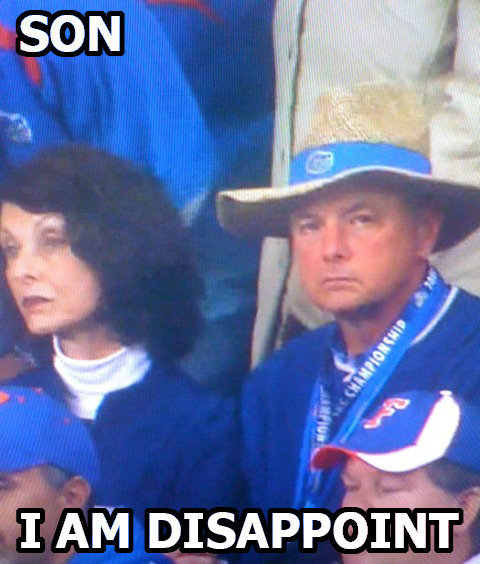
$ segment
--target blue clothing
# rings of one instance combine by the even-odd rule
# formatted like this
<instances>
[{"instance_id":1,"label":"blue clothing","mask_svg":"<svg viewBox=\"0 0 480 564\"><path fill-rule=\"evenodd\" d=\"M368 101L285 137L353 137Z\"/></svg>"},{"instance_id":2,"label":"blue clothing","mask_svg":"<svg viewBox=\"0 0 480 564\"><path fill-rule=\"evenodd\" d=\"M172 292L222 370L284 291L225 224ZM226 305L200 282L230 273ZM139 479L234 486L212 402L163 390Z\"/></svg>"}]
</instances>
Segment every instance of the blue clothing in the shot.
<instances>
[{"instance_id":1,"label":"blue clothing","mask_svg":"<svg viewBox=\"0 0 480 564\"><path fill-rule=\"evenodd\" d=\"M210 508L225 506L238 506L240 489L238 450L239 440L236 422L236 403L230 398L218 396L190 380L175 369L156 361L141 382L107 395L99 408L96 419L91 423L91 431L98 450L101 468L101 481L95 493L95 503L100 506L133 508L136 518L143 520L145 508ZM65 397L65 391L57 373L51 368L25 374L17 378L17 383L43 388L48 394Z\"/></svg>"},{"instance_id":2,"label":"blue clothing","mask_svg":"<svg viewBox=\"0 0 480 564\"><path fill-rule=\"evenodd\" d=\"M244 389L243 418L244 435L243 464L249 492L249 505L266 510L271 507L292 507L305 423L314 385L319 377L335 400L341 390L337 383L340 375L333 362L331 346L335 343L336 325L333 323L294 339L253 372ZM472 401L478 400L480 391L480 299L460 290L446 312L423 338L410 346L374 404L402 391L421 389L433 391L447 389ZM337 508L343 493L339 482L326 506L331 509Z\"/></svg>"},{"instance_id":3,"label":"blue clothing","mask_svg":"<svg viewBox=\"0 0 480 564\"><path fill-rule=\"evenodd\" d=\"M201 108L213 138L219 162L218 173L214 178L213 190L240 187L269 185L271 152L273 141L274 90L275 81L272 30L274 3L270 0L203 0L202 4L209 9L210 13L186 8L173 2L150 5L169 38ZM207 323L205 332L197 342L194 350L182 366L197 378L225 388L235 389L249 368L251 332L255 311L257 274L260 246L234 237L219 227L215 212L215 203L213 195L206 202L192 228L200 267L205 281L207 297L203 304L203 310Z\"/></svg>"},{"instance_id":4,"label":"blue clothing","mask_svg":"<svg viewBox=\"0 0 480 564\"><path fill-rule=\"evenodd\" d=\"M16 140L2 127L0 170L23 161L38 150L50 145L71 142L83 143L103 148L145 166L164 181L166 191L180 210L209 190L215 167L212 141L201 113L175 53L153 13L140 0L73 0L67 7L84 13L88 10L122 10L125 14L125 54L121 56L93 56L61 57L51 54L32 60L39 68L41 79L38 83L28 74L24 59L11 50L0 51L0 74L3 80L0 95L0 111L10 115L19 114L31 132L31 139L25 134ZM65 9L65 2L58 0L18 0L0 3L0 25L14 31L17 16L27 10L43 9L52 12Z\"/></svg>"},{"instance_id":5,"label":"blue clothing","mask_svg":"<svg viewBox=\"0 0 480 564\"><path fill-rule=\"evenodd\" d=\"M74 554L72 558L68 561L72 564L148 564L152 561L146 553L142 554L128 553L118 553L114 551L113 547L107 547L107 550L103 553L82 553ZM166 564L171 561L164 557L163 560L158 560L158 562L163 562Z\"/></svg>"},{"instance_id":6,"label":"blue clothing","mask_svg":"<svg viewBox=\"0 0 480 564\"><path fill-rule=\"evenodd\" d=\"M210 14L169 3L151 4L150 8L154 11L170 40L177 54L215 140L221 162L220 173L223 187L255 185L267 185L269 177L273 129L274 99L274 64L272 30L274 3L270 0L203 0L203 5L210 10Z\"/></svg>"},{"instance_id":7,"label":"blue clothing","mask_svg":"<svg viewBox=\"0 0 480 564\"><path fill-rule=\"evenodd\" d=\"M143 529L138 522L134 522L134 530L133 549L131 553L117 553L113 545L107 545L104 553L75 553L69 561L70 564L145 564L154 563L167 564L173 562L160 554L152 554L146 553L144 549L145 541L145 537Z\"/></svg>"},{"instance_id":8,"label":"blue clothing","mask_svg":"<svg viewBox=\"0 0 480 564\"><path fill-rule=\"evenodd\" d=\"M112 547L107 547L107 550L103 553L79 553L74 555L69 561L70 564L149 564L152 562L167 564L172 562L171 560L159 555L155 555L156 560L153 561L152 556L146 553L138 554L136 552L128 553L116 553Z\"/></svg>"}]
</instances>

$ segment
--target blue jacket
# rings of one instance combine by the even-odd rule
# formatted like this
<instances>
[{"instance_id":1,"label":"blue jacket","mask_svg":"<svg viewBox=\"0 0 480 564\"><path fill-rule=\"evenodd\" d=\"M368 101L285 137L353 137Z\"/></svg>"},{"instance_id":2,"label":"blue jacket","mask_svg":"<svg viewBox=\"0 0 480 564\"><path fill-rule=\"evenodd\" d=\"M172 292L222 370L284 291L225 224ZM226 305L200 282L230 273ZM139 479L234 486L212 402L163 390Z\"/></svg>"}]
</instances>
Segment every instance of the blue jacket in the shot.
<instances>
[{"instance_id":1,"label":"blue jacket","mask_svg":"<svg viewBox=\"0 0 480 564\"><path fill-rule=\"evenodd\" d=\"M303 435L314 384L319 376L332 393L335 373L330 349L335 328L333 323L294 339L253 372L244 389L243 402L243 426L244 430L243 467L246 475L250 506L265 509L272 507L292 507ZM421 340L410 347L378 398L378 402L402 391L419 389L432 390L448 389L472 401L478 401L480 396L480 300L460 290L457 296L437 325ZM342 487L338 484L327 506L336 509L342 496Z\"/></svg>"},{"instance_id":2,"label":"blue jacket","mask_svg":"<svg viewBox=\"0 0 480 564\"><path fill-rule=\"evenodd\" d=\"M0 50L0 74L2 78L0 93L0 111L10 116L17 115L24 121L23 134L12 135L7 118L0 120L0 170L22 161L44 146L69 142L83 143L100 147L144 165L164 181L168 193L177 207L182 208L209 190L215 166L213 144L200 110L174 51L154 14L140 0L72 0L67 7L84 13L88 10L120 10L125 12L125 54L121 56L94 56L60 57L51 53L39 58L19 57L12 48ZM12 0L0 3L0 26L14 33L16 19L23 11L41 9L53 12L66 9L65 1L57 0Z\"/></svg>"},{"instance_id":3,"label":"blue jacket","mask_svg":"<svg viewBox=\"0 0 480 564\"><path fill-rule=\"evenodd\" d=\"M239 437L236 421L236 404L234 400L216 395L190 380L178 371L157 362L140 383L110 394L104 400L90 428L99 453L102 476L101 481L95 492L95 503L100 506L133 508L135 517L143 521L145 508L211 508L225 506L238 506L240 493ZM16 383L43 387L45 391L55 396L66 397L60 379L54 370L49 368L20 376Z\"/></svg>"}]
</instances>

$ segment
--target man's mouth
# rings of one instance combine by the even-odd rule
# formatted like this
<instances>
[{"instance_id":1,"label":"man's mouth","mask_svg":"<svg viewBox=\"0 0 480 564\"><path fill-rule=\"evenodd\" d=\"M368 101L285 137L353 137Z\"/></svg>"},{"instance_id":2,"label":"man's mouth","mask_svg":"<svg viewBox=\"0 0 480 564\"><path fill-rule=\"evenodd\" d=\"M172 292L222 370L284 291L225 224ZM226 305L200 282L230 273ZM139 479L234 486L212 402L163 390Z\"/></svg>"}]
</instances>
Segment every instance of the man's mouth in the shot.
<instances>
[{"instance_id":1,"label":"man's mouth","mask_svg":"<svg viewBox=\"0 0 480 564\"><path fill-rule=\"evenodd\" d=\"M332 276L324 278L321 282L321 285L327 288L351 286L357 284L357 280L353 277L341 276Z\"/></svg>"}]
</instances>

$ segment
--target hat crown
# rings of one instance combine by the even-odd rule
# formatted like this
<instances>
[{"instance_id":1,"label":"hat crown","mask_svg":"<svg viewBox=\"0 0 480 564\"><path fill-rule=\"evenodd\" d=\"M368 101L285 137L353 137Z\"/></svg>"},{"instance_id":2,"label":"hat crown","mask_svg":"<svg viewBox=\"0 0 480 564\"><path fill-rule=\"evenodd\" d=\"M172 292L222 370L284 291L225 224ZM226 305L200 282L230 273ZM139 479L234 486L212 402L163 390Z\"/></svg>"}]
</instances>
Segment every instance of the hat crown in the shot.
<instances>
[{"instance_id":1,"label":"hat crown","mask_svg":"<svg viewBox=\"0 0 480 564\"><path fill-rule=\"evenodd\" d=\"M401 87L386 83L369 83L347 88L334 88L321 95L317 100L311 121L310 131L304 137L294 144L294 153L297 154L307 149L335 143L351 142L386 143L414 151L428 157L429 153L429 141L428 114L425 103L425 97L422 93L420 87L402 85Z\"/></svg>"}]
</instances>

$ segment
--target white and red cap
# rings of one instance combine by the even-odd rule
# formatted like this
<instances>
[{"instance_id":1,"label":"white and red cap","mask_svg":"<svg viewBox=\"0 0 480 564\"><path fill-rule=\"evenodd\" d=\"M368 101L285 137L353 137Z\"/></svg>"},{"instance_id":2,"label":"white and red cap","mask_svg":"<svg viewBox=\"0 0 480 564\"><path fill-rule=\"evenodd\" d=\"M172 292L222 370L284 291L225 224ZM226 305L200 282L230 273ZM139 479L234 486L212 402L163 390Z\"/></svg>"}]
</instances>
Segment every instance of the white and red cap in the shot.
<instances>
[{"instance_id":1,"label":"white and red cap","mask_svg":"<svg viewBox=\"0 0 480 564\"><path fill-rule=\"evenodd\" d=\"M345 460L346 457L355 457L380 470L388 472L405 472L414 470L442 458L470 467L474 471L480 472L480 443L479 439L480 419L480 408L455 397L450 391L433 392L421 391L405 392L383 401L371 417L362 421L348 438L336 441L315 450L312 456L311 465L313 469L325 469Z\"/></svg>"}]
</instances>

